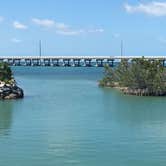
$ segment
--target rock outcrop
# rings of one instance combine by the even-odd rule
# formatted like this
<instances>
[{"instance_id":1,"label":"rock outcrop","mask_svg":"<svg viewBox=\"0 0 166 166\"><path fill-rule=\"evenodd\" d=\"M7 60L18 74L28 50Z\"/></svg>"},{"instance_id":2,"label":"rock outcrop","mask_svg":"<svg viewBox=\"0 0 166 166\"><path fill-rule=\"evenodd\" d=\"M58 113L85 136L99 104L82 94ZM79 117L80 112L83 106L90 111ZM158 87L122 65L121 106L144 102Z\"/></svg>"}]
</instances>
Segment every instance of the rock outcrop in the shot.
<instances>
[{"instance_id":1,"label":"rock outcrop","mask_svg":"<svg viewBox=\"0 0 166 166\"><path fill-rule=\"evenodd\" d=\"M24 97L24 93L22 89L18 87L14 79L10 81L11 82L6 83L2 81L0 81L0 99L17 99L22 98Z\"/></svg>"}]
</instances>

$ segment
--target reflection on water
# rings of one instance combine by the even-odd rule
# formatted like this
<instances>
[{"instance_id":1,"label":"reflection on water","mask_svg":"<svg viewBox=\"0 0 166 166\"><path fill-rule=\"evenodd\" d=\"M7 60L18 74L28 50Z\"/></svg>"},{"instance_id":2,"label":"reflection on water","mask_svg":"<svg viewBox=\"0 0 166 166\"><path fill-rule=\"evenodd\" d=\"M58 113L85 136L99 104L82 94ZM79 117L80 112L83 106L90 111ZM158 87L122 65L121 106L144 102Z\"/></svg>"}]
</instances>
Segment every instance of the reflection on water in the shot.
<instances>
[{"instance_id":1,"label":"reflection on water","mask_svg":"<svg viewBox=\"0 0 166 166\"><path fill-rule=\"evenodd\" d=\"M11 126L12 120L12 115L13 103L10 101L0 101L0 135L4 135L8 134Z\"/></svg>"},{"instance_id":2,"label":"reflection on water","mask_svg":"<svg viewBox=\"0 0 166 166\"><path fill-rule=\"evenodd\" d=\"M115 119L119 121L119 123L127 124L129 123L133 125L140 125L159 122L161 125L161 122L165 123L166 121L166 110L165 112L166 104L166 98L164 97L141 97L126 95L124 95L120 92L116 90L112 89L107 89L103 88L102 90L103 94L103 98L102 99L104 104L104 110L114 116Z\"/></svg>"}]
</instances>

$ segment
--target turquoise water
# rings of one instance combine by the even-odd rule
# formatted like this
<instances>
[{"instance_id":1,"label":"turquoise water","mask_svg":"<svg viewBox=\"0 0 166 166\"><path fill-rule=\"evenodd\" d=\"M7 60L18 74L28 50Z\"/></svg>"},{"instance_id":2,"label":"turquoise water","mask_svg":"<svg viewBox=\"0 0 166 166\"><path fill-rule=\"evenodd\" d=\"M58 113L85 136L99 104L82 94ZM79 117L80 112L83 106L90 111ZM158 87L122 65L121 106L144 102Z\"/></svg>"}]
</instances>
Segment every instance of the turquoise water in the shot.
<instances>
[{"instance_id":1,"label":"turquoise water","mask_svg":"<svg viewBox=\"0 0 166 166\"><path fill-rule=\"evenodd\" d=\"M11 101L0 101L0 166L166 166L166 98L125 96L115 90L98 88L97 81L102 77L102 69L90 68L23 68L13 68L18 84L25 90L25 97L23 100Z\"/></svg>"}]
</instances>

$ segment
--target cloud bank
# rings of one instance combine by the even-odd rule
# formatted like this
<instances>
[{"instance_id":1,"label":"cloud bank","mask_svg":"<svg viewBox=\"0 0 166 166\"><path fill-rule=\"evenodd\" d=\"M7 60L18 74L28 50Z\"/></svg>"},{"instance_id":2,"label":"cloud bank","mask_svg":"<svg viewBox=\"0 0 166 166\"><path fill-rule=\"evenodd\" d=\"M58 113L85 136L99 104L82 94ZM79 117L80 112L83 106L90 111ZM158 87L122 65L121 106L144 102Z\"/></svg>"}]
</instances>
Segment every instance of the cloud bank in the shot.
<instances>
[{"instance_id":1,"label":"cloud bank","mask_svg":"<svg viewBox=\"0 0 166 166\"><path fill-rule=\"evenodd\" d=\"M145 3L139 3L139 4L134 6L134 5L125 4L124 6L126 11L129 13L143 13L149 15L156 16L160 17L158 16L166 16L166 2L162 2L152 1L153 2Z\"/></svg>"},{"instance_id":2,"label":"cloud bank","mask_svg":"<svg viewBox=\"0 0 166 166\"><path fill-rule=\"evenodd\" d=\"M44 28L54 28L56 32L56 34L68 36L73 36L85 33L100 33L104 32L104 29L100 28L92 29L88 29L82 28L80 29L74 28L66 24L61 22L57 22L53 20L49 19L44 19L34 18L33 17L32 22L35 24Z\"/></svg>"}]
</instances>

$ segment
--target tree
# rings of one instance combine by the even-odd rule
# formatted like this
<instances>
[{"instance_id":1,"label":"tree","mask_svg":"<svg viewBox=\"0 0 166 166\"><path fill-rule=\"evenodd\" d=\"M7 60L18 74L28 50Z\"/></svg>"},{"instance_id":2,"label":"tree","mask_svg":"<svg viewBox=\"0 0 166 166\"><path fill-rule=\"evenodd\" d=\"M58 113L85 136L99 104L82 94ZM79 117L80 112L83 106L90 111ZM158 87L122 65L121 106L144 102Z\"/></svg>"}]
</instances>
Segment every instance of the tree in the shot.
<instances>
[{"instance_id":1,"label":"tree","mask_svg":"<svg viewBox=\"0 0 166 166\"><path fill-rule=\"evenodd\" d=\"M12 73L11 69L7 63L2 62L1 64L0 62L0 81L8 81L12 79Z\"/></svg>"},{"instance_id":2,"label":"tree","mask_svg":"<svg viewBox=\"0 0 166 166\"><path fill-rule=\"evenodd\" d=\"M113 87L114 86L126 87L131 90L139 90L139 91L148 93L150 95L165 95L166 93L166 71L161 61L159 60L148 60L144 58L139 58L141 59L133 59L130 63L126 60L122 60L118 66L118 67L114 69L110 69L110 67L105 67L105 72L103 80L100 82L102 86L106 86L109 85Z\"/></svg>"}]
</instances>

